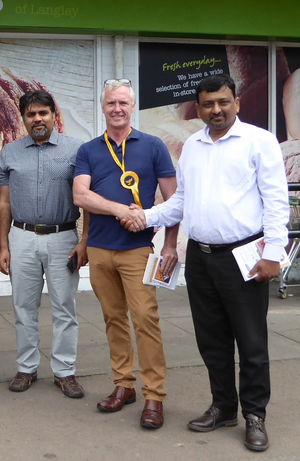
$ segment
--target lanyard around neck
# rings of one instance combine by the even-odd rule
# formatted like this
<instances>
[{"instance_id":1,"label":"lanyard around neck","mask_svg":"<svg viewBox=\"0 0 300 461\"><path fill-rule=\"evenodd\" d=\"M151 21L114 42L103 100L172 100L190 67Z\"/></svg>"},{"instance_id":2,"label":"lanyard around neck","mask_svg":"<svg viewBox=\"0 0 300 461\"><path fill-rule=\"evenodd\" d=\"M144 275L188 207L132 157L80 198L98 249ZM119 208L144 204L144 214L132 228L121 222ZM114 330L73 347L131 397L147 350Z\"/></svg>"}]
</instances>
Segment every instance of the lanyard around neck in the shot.
<instances>
[{"instance_id":1,"label":"lanyard around neck","mask_svg":"<svg viewBox=\"0 0 300 461\"><path fill-rule=\"evenodd\" d=\"M104 136L105 141L111 155L117 166L119 166L123 173L120 178L121 185L126 189L131 190L135 203L142 208L142 205L140 201L138 183L139 185L139 177L135 172L131 171L125 171L125 147L126 141L132 130L131 128L129 132L125 138L122 143L122 164L118 159L108 139L107 131L105 131Z\"/></svg>"},{"instance_id":2,"label":"lanyard around neck","mask_svg":"<svg viewBox=\"0 0 300 461\"><path fill-rule=\"evenodd\" d=\"M115 153L109 140L108 139L107 131L105 131L104 136L105 141L111 155L117 165L118 165L124 174L125 170L125 147L126 141L128 137L132 131L132 129L130 129L130 130L126 136L122 143L122 164L119 160Z\"/></svg>"}]
</instances>

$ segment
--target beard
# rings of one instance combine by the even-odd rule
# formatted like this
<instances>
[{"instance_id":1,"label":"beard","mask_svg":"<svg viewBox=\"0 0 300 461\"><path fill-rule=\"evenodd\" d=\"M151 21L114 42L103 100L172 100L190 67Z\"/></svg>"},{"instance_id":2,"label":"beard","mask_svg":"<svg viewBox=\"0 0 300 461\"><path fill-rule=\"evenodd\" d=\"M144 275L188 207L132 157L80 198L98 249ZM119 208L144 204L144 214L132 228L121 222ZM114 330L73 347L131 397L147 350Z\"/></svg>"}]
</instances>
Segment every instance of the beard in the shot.
<instances>
[{"instance_id":1,"label":"beard","mask_svg":"<svg viewBox=\"0 0 300 461\"><path fill-rule=\"evenodd\" d=\"M34 126L32 129L32 137L37 138L41 137L45 137L46 136L48 131L46 125L43 130L35 130Z\"/></svg>"}]
</instances>

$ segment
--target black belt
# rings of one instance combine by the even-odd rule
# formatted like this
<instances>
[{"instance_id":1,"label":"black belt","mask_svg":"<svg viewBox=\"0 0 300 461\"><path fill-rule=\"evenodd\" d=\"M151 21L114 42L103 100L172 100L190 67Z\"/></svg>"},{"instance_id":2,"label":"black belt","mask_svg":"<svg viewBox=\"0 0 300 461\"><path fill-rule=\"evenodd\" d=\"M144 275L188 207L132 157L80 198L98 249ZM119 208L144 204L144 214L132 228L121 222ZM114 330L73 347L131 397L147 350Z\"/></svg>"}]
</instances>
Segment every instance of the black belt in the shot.
<instances>
[{"instance_id":1,"label":"black belt","mask_svg":"<svg viewBox=\"0 0 300 461\"><path fill-rule=\"evenodd\" d=\"M216 253L221 252L230 251L237 247L244 245L259 238L263 237L263 232L260 233L252 236L242 240L228 244L213 245L201 243L202 242L194 242L197 243L202 252L207 253Z\"/></svg>"},{"instance_id":2,"label":"black belt","mask_svg":"<svg viewBox=\"0 0 300 461\"><path fill-rule=\"evenodd\" d=\"M28 231L34 232L38 235L43 235L47 234L56 233L63 231L71 230L76 228L76 222L70 222L65 224L59 225L53 225L37 224L35 225L18 222L14 221L13 226Z\"/></svg>"}]
</instances>

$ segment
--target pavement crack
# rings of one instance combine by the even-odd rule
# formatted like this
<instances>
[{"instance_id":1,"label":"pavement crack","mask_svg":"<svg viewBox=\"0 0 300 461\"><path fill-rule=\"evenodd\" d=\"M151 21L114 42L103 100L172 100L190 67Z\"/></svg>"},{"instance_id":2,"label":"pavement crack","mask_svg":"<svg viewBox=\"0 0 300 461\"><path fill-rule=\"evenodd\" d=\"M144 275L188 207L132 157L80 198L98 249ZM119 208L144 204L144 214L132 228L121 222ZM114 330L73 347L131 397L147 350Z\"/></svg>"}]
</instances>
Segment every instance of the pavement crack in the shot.
<instances>
[{"instance_id":1,"label":"pavement crack","mask_svg":"<svg viewBox=\"0 0 300 461\"><path fill-rule=\"evenodd\" d=\"M275 333L277 335L289 340L294 342L298 344L300 344L300 341L294 339L281 333L274 331L272 332Z\"/></svg>"}]
</instances>

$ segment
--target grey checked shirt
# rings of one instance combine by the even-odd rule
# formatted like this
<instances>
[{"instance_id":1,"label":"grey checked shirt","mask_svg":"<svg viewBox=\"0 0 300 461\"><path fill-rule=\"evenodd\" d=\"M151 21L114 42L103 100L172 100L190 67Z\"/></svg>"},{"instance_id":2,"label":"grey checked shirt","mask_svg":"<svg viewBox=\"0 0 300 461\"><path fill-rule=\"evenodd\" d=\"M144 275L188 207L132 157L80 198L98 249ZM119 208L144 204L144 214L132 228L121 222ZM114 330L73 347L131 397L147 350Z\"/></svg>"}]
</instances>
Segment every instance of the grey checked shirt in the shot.
<instances>
[{"instance_id":1,"label":"grey checked shirt","mask_svg":"<svg viewBox=\"0 0 300 461\"><path fill-rule=\"evenodd\" d=\"M15 221L31 224L57 225L75 221L79 218L79 208L73 204L72 190L73 176L77 151L83 142L79 140L60 134L53 129L49 140L41 145L36 144L30 135L5 145L0 155L0 186L9 185L10 198L12 217Z\"/></svg>"}]
</instances>

